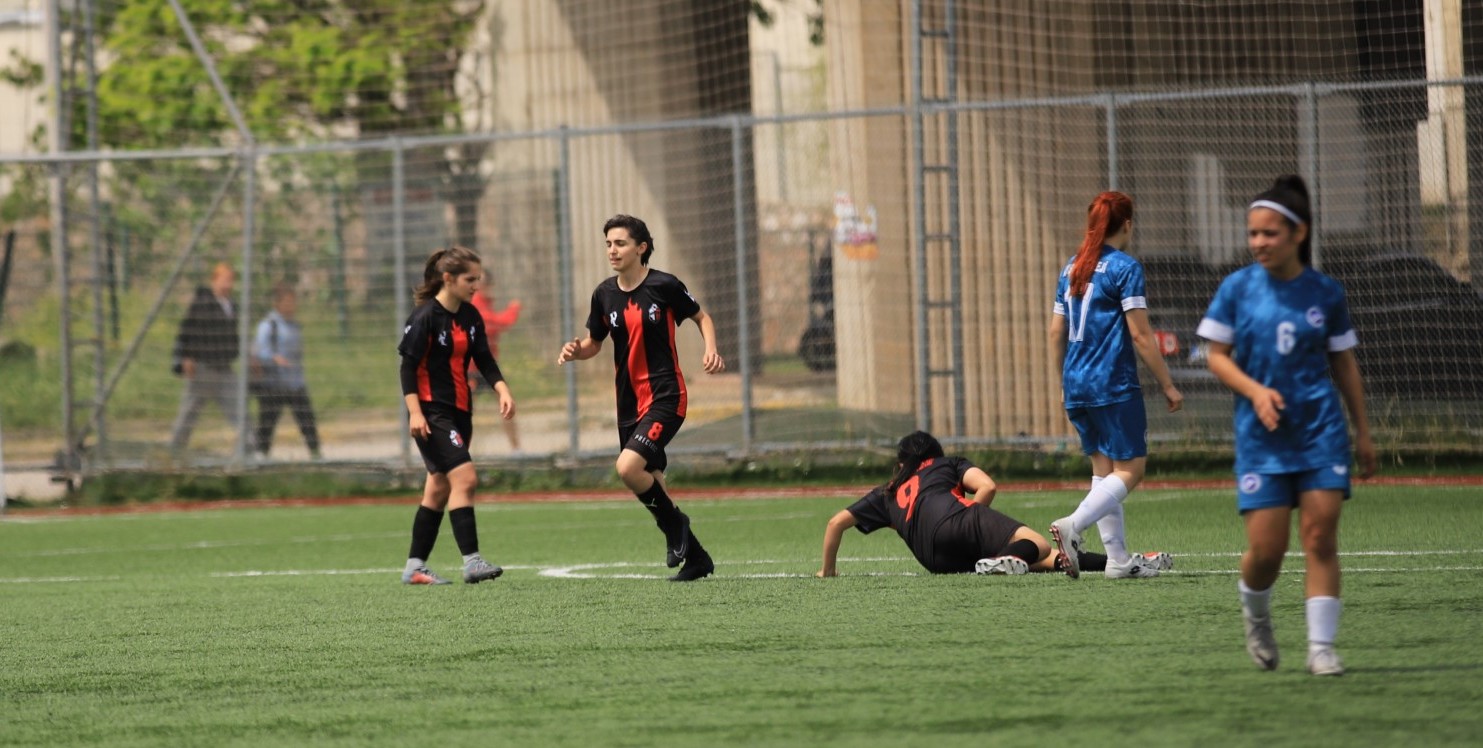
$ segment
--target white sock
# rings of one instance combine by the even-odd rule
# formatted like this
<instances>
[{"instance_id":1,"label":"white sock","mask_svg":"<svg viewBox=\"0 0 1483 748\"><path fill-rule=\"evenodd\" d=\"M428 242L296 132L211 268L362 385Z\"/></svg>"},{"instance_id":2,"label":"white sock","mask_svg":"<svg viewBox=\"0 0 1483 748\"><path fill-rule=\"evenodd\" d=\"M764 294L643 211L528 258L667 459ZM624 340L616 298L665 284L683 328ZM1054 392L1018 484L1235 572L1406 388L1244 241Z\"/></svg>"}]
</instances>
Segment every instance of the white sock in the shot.
<instances>
[{"instance_id":1,"label":"white sock","mask_svg":"<svg viewBox=\"0 0 1483 748\"><path fill-rule=\"evenodd\" d=\"M1111 512L1112 508L1125 500L1129 492L1123 481L1115 475L1110 475L1101 480L1095 487L1091 489L1071 516L1071 523L1075 532L1080 533L1093 525L1101 518Z\"/></svg>"},{"instance_id":2,"label":"white sock","mask_svg":"<svg viewBox=\"0 0 1483 748\"><path fill-rule=\"evenodd\" d=\"M1114 506L1110 512L1105 515L1096 522L1104 549L1110 559L1120 565L1125 565L1132 558L1126 548L1123 504L1119 503Z\"/></svg>"},{"instance_id":3,"label":"white sock","mask_svg":"<svg viewBox=\"0 0 1483 748\"><path fill-rule=\"evenodd\" d=\"M409 573L425 567L426 563L424 559L414 558L408 558L405 567L405 571Z\"/></svg>"},{"instance_id":4,"label":"white sock","mask_svg":"<svg viewBox=\"0 0 1483 748\"><path fill-rule=\"evenodd\" d=\"M1258 591L1250 589L1243 580L1238 580L1238 587L1240 594L1243 611L1248 617L1259 620L1270 618L1270 603L1273 587Z\"/></svg>"},{"instance_id":5,"label":"white sock","mask_svg":"<svg viewBox=\"0 0 1483 748\"><path fill-rule=\"evenodd\" d=\"M1317 596L1306 599L1306 614L1310 652L1321 649L1332 648L1336 639L1342 608L1341 598L1327 596Z\"/></svg>"}]
</instances>

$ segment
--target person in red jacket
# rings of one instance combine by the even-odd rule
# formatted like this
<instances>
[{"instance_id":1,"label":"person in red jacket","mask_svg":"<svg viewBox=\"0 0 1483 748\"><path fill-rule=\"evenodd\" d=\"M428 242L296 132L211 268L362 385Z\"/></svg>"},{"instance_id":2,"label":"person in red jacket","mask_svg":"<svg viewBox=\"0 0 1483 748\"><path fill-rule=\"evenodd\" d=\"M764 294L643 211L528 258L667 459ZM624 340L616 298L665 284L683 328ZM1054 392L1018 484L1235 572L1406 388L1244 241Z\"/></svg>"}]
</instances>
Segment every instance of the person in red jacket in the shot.
<instances>
[{"instance_id":1,"label":"person in red jacket","mask_svg":"<svg viewBox=\"0 0 1483 748\"><path fill-rule=\"evenodd\" d=\"M520 300L513 300L500 311L495 310L493 301L484 288L480 288L474 295L471 302L483 318L486 338L492 355L499 359L498 344L500 335L518 321L522 307ZM502 421L504 430L512 451L518 453L522 451L517 425L514 417Z\"/></svg>"}]
</instances>

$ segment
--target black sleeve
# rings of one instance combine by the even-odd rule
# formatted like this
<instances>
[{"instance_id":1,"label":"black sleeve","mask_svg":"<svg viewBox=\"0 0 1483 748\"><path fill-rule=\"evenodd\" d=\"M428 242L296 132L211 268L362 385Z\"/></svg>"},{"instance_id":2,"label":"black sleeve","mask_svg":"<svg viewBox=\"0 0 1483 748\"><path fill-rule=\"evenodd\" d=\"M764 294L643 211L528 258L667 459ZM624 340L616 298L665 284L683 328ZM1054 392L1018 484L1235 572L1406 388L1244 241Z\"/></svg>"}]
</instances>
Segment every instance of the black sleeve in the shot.
<instances>
[{"instance_id":1,"label":"black sleeve","mask_svg":"<svg viewBox=\"0 0 1483 748\"><path fill-rule=\"evenodd\" d=\"M601 342L608 337L608 327L605 323L601 297L602 286L600 285L594 292L592 296L590 310L586 325L589 334L594 341Z\"/></svg>"},{"instance_id":2,"label":"black sleeve","mask_svg":"<svg viewBox=\"0 0 1483 748\"><path fill-rule=\"evenodd\" d=\"M419 308L410 315L404 327L404 334L398 348L401 358L400 375L402 395L418 393L417 370L426 354L428 344L427 323L428 316Z\"/></svg>"},{"instance_id":3,"label":"black sleeve","mask_svg":"<svg viewBox=\"0 0 1483 748\"><path fill-rule=\"evenodd\" d=\"M684 283L675 277L672 283L666 283L664 287L666 304L673 310L676 325L695 316L702 310L698 302L688 290Z\"/></svg>"},{"instance_id":4,"label":"black sleeve","mask_svg":"<svg viewBox=\"0 0 1483 748\"><path fill-rule=\"evenodd\" d=\"M856 527L862 534L868 534L884 527L888 527L892 524L886 505L886 496L884 487L877 487L846 509L856 518Z\"/></svg>"},{"instance_id":5,"label":"black sleeve","mask_svg":"<svg viewBox=\"0 0 1483 748\"><path fill-rule=\"evenodd\" d=\"M474 321L472 329L477 331L471 338L471 355L473 360L486 382L492 387L495 383L504 381L500 368L490 352L487 337L487 330L481 321Z\"/></svg>"},{"instance_id":6,"label":"black sleeve","mask_svg":"<svg viewBox=\"0 0 1483 748\"><path fill-rule=\"evenodd\" d=\"M202 289L198 289L188 308L185 316L182 320L175 345L175 356L176 360L188 358L201 358L205 335L203 329Z\"/></svg>"}]
</instances>

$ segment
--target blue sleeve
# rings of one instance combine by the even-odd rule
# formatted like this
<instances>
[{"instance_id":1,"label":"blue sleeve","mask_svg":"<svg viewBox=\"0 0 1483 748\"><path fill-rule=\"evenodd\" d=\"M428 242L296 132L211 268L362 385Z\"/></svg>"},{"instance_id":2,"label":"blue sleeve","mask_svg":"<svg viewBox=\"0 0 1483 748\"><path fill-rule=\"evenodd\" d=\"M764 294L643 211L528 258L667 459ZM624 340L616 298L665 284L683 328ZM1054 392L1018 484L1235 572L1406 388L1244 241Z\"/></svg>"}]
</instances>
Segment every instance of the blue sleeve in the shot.
<instances>
[{"instance_id":1,"label":"blue sleeve","mask_svg":"<svg viewBox=\"0 0 1483 748\"><path fill-rule=\"evenodd\" d=\"M1354 329L1347 305L1346 294L1341 284L1332 280L1333 294L1326 322L1326 331L1328 339L1328 352L1338 352L1355 347L1358 343L1357 333Z\"/></svg>"},{"instance_id":2,"label":"blue sleeve","mask_svg":"<svg viewBox=\"0 0 1483 748\"><path fill-rule=\"evenodd\" d=\"M1121 303L1121 309L1125 312L1131 309L1140 308L1147 308L1144 271L1140 263L1134 260L1129 262L1120 269L1116 282L1118 286L1118 297Z\"/></svg>"},{"instance_id":3,"label":"blue sleeve","mask_svg":"<svg viewBox=\"0 0 1483 748\"><path fill-rule=\"evenodd\" d=\"M1067 269L1063 267L1062 271L1058 278L1055 295L1053 302L1053 314L1060 316L1066 316L1066 311L1064 305L1064 300L1069 284L1069 277Z\"/></svg>"},{"instance_id":4,"label":"blue sleeve","mask_svg":"<svg viewBox=\"0 0 1483 748\"><path fill-rule=\"evenodd\" d=\"M276 352L273 348L271 331L272 320L264 318L257 326L252 350L256 358L265 363L271 361Z\"/></svg>"},{"instance_id":5,"label":"blue sleeve","mask_svg":"<svg viewBox=\"0 0 1483 748\"><path fill-rule=\"evenodd\" d=\"M1236 325L1235 313L1237 296L1235 277L1234 273L1222 282L1210 304L1208 309L1197 330L1197 334L1201 337L1218 343L1234 344Z\"/></svg>"}]
</instances>

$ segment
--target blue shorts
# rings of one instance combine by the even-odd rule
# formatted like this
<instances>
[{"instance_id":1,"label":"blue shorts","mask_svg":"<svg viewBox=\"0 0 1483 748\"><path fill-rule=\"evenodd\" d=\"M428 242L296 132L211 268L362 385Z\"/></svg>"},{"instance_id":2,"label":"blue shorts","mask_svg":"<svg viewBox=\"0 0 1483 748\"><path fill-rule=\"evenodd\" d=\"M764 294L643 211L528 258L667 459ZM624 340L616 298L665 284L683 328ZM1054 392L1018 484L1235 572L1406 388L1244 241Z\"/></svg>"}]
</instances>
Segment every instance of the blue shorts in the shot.
<instances>
[{"instance_id":1,"label":"blue shorts","mask_svg":"<svg viewBox=\"0 0 1483 748\"><path fill-rule=\"evenodd\" d=\"M1301 494L1309 491L1320 490L1341 490L1346 501L1351 495L1349 465L1336 465L1299 472L1274 474L1246 473L1239 476L1237 482L1238 512L1243 513L1257 509L1298 506Z\"/></svg>"},{"instance_id":2,"label":"blue shorts","mask_svg":"<svg viewBox=\"0 0 1483 748\"><path fill-rule=\"evenodd\" d=\"M1080 436L1083 454L1089 455L1100 453L1111 459L1119 461L1147 456L1147 423L1143 400L1136 397L1125 401L1103 406L1067 409L1067 415Z\"/></svg>"}]
</instances>

